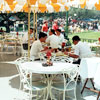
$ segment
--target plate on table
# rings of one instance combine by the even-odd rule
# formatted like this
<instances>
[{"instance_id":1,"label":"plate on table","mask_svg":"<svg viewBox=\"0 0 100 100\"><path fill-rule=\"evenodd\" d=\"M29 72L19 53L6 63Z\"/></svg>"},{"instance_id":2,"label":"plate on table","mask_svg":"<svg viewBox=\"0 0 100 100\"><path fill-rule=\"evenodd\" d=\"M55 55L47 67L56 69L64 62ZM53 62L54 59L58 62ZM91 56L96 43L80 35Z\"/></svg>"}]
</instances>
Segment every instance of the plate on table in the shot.
<instances>
[{"instance_id":1,"label":"plate on table","mask_svg":"<svg viewBox=\"0 0 100 100\"><path fill-rule=\"evenodd\" d=\"M60 51L56 53L57 58L59 56L63 56L68 57L68 55L66 55L62 52Z\"/></svg>"}]
</instances>

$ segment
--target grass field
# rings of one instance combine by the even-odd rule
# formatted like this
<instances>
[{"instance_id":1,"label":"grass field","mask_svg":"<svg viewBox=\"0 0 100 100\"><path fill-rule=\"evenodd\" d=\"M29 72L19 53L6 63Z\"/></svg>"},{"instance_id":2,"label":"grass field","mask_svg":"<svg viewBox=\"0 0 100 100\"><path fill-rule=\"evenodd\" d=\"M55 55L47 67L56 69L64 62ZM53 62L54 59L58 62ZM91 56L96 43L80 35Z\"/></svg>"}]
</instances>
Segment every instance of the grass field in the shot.
<instances>
[{"instance_id":1,"label":"grass field","mask_svg":"<svg viewBox=\"0 0 100 100\"><path fill-rule=\"evenodd\" d=\"M100 31L98 32L89 31L89 32L76 33L71 33L73 34L69 33L68 36L71 40L73 36L77 35L81 38L88 39L93 39L98 40L98 39L100 36Z\"/></svg>"}]
</instances>

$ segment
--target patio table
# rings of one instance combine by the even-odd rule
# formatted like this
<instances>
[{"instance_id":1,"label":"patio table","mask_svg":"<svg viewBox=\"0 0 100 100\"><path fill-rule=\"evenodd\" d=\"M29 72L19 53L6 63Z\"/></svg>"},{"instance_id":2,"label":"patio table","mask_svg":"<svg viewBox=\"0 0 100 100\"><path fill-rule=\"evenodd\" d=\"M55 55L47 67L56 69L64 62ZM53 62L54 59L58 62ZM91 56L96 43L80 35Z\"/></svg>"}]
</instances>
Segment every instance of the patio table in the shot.
<instances>
[{"instance_id":1,"label":"patio table","mask_svg":"<svg viewBox=\"0 0 100 100\"><path fill-rule=\"evenodd\" d=\"M41 62L24 62L26 63L22 63L21 66L23 68L25 68L23 69L32 72L30 73L43 74L48 76L47 82L48 84L48 93L46 94L50 95L51 91L51 86L53 77L51 77L51 76L59 74L62 74L64 69L66 69L66 70L72 67L73 68L77 66L75 65L70 63L60 62L55 62L54 61L53 66L43 67Z\"/></svg>"},{"instance_id":2,"label":"patio table","mask_svg":"<svg viewBox=\"0 0 100 100\"><path fill-rule=\"evenodd\" d=\"M80 72L79 70L80 75L82 78L83 79L90 78L94 78L95 74L97 70L97 67L100 62L100 57L93 57L91 58L84 58L81 60L80 69L79 68Z\"/></svg>"},{"instance_id":3,"label":"patio table","mask_svg":"<svg viewBox=\"0 0 100 100\"><path fill-rule=\"evenodd\" d=\"M32 72L32 73L43 74L61 74L63 70L64 69L68 69L70 67L76 67L76 65L70 63L60 62L55 62L54 61L53 66L43 67L41 62L24 62L26 63L22 63L21 66L25 69Z\"/></svg>"},{"instance_id":4,"label":"patio table","mask_svg":"<svg viewBox=\"0 0 100 100\"><path fill-rule=\"evenodd\" d=\"M99 82L100 84L100 82L96 80L100 78L99 76L99 72L97 76L98 68L100 69L100 66L97 65L100 65L100 58L98 57L93 57L91 58L83 58L81 61L79 72L81 77L83 77L81 78L86 80L82 89L81 93L83 93L84 89L84 88L89 89L89 90L94 92L99 93L99 91L95 89L93 80L91 79L94 79L96 84L96 82ZM90 79L93 87L94 89L87 87L86 85L88 81L88 79Z\"/></svg>"},{"instance_id":5,"label":"patio table","mask_svg":"<svg viewBox=\"0 0 100 100\"><path fill-rule=\"evenodd\" d=\"M100 47L100 44L96 43L89 43L87 44L91 47Z\"/></svg>"}]
</instances>

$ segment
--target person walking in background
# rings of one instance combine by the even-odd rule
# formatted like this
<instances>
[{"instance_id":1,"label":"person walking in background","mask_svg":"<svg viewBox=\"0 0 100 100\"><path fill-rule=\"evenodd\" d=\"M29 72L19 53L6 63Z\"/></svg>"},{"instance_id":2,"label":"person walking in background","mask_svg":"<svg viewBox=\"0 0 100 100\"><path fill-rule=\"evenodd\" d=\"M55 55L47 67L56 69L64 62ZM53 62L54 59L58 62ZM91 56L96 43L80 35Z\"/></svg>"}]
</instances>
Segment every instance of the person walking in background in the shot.
<instances>
[{"instance_id":1,"label":"person walking in background","mask_svg":"<svg viewBox=\"0 0 100 100\"><path fill-rule=\"evenodd\" d=\"M48 21L46 19L43 23L41 32L42 31L43 32L48 32Z\"/></svg>"},{"instance_id":2,"label":"person walking in background","mask_svg":"<svg viewBox=\"0 0 100 100\"><path fill-rule=\"evenodd\" d=\"M52 26L52 30L53 28L56 32L57 28L58 30L59 28L57 20L54 20L54 22Z\"/></svg>"},{"instance_id":3,"label":"person walking in background","mask_svg":"<svg viewBox=\"0 0 100 100\"><path fill-rule=\"evenodd\" d=\"M64 36L65 38L66 36L64 28L65 27L63 23L61 23L59 27L59 28L61 31L61 32Z\"/></svg>"}]
</instances>

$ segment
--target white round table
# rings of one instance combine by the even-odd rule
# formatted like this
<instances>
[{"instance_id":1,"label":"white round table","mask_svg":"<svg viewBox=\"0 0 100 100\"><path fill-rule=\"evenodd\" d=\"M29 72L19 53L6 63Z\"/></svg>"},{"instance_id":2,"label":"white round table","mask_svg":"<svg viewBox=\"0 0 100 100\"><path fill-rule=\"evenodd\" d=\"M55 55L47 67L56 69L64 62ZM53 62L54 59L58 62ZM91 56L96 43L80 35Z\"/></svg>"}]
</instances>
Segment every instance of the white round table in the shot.
<instances>
[{"instance_id":1,"label":"white round table","mask_svg":"<svg viewBox=\"0 0 100 100\"><path fill-rule=\"evenodd\" d=\"M40 74L46 74L48 77L47 78L46 82L47 80L48 86L48 93L47 91L48 96L49 96L51 92L51 88L52 80L56 74L62 74L64 69L65 70L72 68L72 69L76 67L76 65L69 63L61 62L57 62L53 63L53 66L43 67L42 64L44 62L37 62L33 61L35 62L26 62L21 64L21 66L23 69L29 71L29 73L30 71L32 76L32 72L33 73ZM32 77L31 80L32 82ZM49 76L47 75L51 75Z\"/></svg>"},{"instance_id":2,"label":"white round table","mask_svg":"<svg viewBox=\"0 0 100 100\"><path fill-rule=\"evenodd\" d=\"M63 70L66 69L66 70L72 67L73 68L77 66L75 65L70 63L60 62L53 63L53 66L43 67L41 62L24 62L26 63L23 63L22 62L21 67L33 73L44 74L59 74L63 73Z\"/></svg>"}]
</instances>

